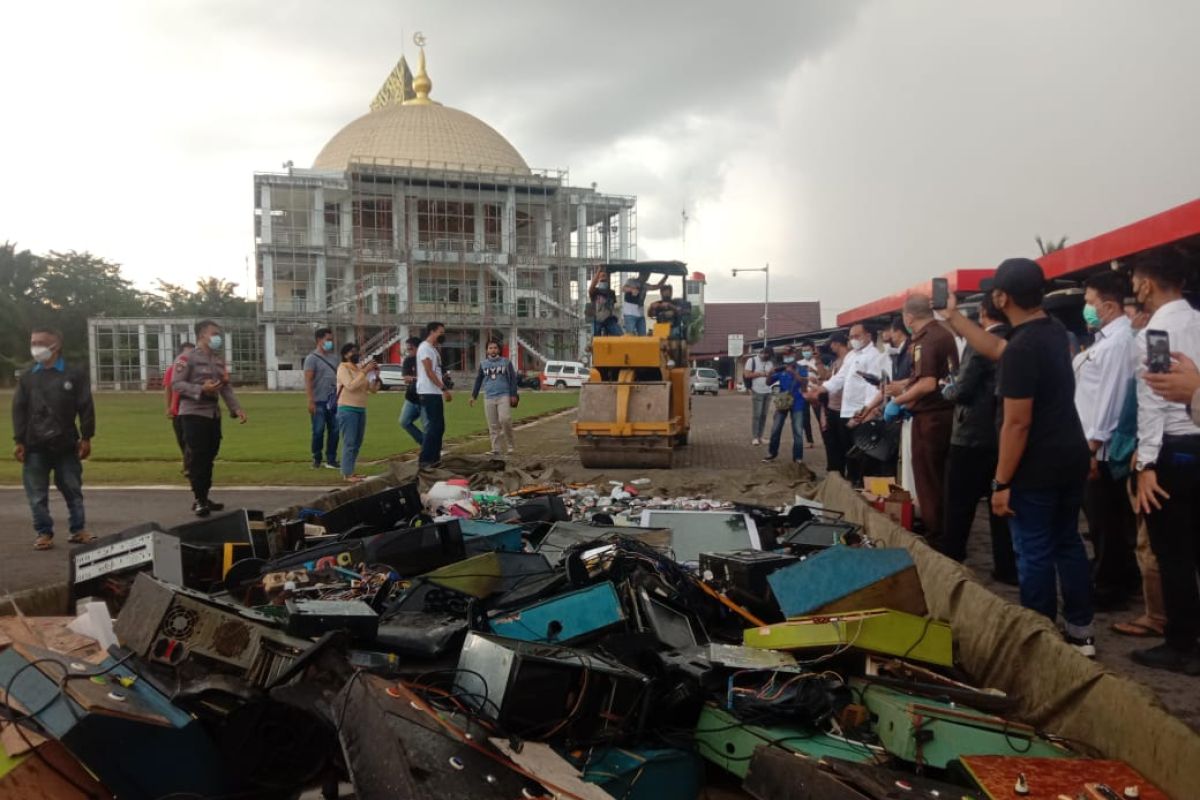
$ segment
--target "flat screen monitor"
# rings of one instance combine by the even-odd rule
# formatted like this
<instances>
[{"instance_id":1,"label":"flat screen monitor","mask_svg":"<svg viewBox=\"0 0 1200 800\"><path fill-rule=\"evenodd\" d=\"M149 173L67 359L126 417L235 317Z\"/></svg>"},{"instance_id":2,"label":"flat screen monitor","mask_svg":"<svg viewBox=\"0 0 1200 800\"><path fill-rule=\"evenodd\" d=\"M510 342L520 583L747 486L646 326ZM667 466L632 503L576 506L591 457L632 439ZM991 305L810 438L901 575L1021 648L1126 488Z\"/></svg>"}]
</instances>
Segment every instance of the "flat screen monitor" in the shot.
<instances>
[{"instance_id":1,"label":"flat screen monitor","mask_svg":"<svg viewBox=\"0 0 1200 800\"><path fill-rule=\"evenodd\" d=\"M755 523L751 516L742 512L643 510L641 518L641 527L666 528L671 529L671 548L678 562L697 564L701 552L722 553L749 549L762 550L761 540Z\"/></svg>"}]
</instances>

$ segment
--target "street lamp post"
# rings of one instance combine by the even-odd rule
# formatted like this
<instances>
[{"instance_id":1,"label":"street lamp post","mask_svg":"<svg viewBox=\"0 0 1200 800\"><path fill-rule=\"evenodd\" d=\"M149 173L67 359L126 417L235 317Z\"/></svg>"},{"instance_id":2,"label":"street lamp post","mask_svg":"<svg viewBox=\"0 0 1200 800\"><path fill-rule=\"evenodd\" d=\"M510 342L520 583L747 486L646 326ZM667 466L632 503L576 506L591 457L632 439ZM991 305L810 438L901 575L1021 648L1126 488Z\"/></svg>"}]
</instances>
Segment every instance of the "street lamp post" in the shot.
<instances>
[{"instance_id":1,"label":"street lamp post","mask_svg":"<svg viewBox=\"0 0 1200 800\"><path fill-rule=\"evenodd\" d=\"M748 268L732 269L732 276L736 278L739 272L760 272L764 273L764 309L762 318L763 320L763 348L767 348L769 309L769 263L761 268Z\"/></svg>"}]
</instances>

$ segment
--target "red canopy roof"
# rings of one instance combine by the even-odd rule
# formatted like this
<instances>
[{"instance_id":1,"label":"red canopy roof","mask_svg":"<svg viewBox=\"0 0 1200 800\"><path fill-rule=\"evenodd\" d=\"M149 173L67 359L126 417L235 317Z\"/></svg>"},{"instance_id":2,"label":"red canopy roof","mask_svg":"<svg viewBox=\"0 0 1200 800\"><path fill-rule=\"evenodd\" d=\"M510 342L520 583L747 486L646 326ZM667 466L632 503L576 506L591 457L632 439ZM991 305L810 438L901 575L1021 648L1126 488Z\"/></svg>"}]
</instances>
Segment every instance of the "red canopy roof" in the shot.
<instances>
[{"instance_id":1,"label":"red canopy roof","mask_svg":"<svg viewBox=\"0 0 1200 800\"><path fill-rule=\"evenodd\" d=\"M1064 277L1076 272L1130 256L1143 251L1200 235L1200 198L1046 255L1037 260L1048 279Z\"/></svg>"},{"instance_id":2,"label":"red canopy roof","mask_svg":"<svg viewBox=\"0 0 1200 800\"><path fill-rule=\"evenodd\" d=\"M846 326L876 317L898 313L907 297L915 293L931 294L931 281L927 280L922 283L872 302L840 313L837 318L838 326ZM950 272L944 276L948 281L950 292L969 292L978 290L980 281L992 275L995 269L969 269Z\"/></svg>"}]
</instances>

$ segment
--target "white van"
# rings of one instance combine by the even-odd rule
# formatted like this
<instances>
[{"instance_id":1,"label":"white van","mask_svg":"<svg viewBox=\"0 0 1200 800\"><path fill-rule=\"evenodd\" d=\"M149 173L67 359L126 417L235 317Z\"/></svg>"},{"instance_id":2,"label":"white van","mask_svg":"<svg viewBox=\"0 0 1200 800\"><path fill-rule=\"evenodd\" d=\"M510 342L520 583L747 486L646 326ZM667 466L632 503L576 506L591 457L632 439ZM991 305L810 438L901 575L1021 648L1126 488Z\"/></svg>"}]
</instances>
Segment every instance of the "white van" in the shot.
<instances>
[{"instance_id":1,"label":"white van","mask_svg":"<svg viewBox=\"0 0 1200 800\"><path fill-rule=\"evenodd\" d=\"M578 388L590 378L590 370L582 362L560 361L548 361L541 374L542 388Z\"/></svg>"}]
</instances>

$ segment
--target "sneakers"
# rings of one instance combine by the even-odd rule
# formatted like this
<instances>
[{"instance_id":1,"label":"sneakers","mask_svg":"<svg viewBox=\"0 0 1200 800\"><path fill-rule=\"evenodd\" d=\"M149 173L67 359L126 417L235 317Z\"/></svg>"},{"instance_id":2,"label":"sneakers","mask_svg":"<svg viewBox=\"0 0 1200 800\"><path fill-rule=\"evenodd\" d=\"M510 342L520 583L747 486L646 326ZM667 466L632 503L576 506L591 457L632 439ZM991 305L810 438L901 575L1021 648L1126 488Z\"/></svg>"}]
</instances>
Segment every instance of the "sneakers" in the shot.
<instances>
[{"instance_id":1,"label":"sneakers","mask_svg":"<svg viewBox=\"0 0 1200 800\"><path fill-rule=\"evenodd\" d=\"M757 446L761 446L762 442L760 438L753 438L752 441L752 445Z\"/></svg>"},{"instance_id":2,"label":"sneakers","mask_svg":"<svg viewBox=\"0 0 1200 800\"><path fill-rule=\"evenodd\" d=\"M315 470L322 468L322 461L314 459L311 464L311 468Z\"/></svg>"},{"instance_id":3,"label":"sneakers","mask_svg":"<svg viewBox=\"0 0 1200 800\"><path fill-rule=\"evenodd\" d=\"M768 462L772 462L778 457L775 455L770 455L770 454L763 458L762 457L762 462L766 463Z\"/></svg>"},{"instance_id":4,"label":"sneakers","mask_svg":"<svg viewBox=\"0 0 1200 800\"><path fill-rule=\"evenodd\" d=\"M1194 652L1189 654L1181 651L1166 642L1154 647L1132 651L1131 656L1132 660L1143 666L1175 672L1179 672L1192 676L1200 675L1200 656Z\"/></svg>"},{"instance_id":5,"label":"sneakers","mask_svg":"<svg viewBox=\"0 0 1200 800\"><path fill-rule=\"evenodd\" d=\"M326 469L340 470L341 466L339 462L335 461L329 461L324 464Z\"/></svg>"},{"instance_id":6,"label":"sneakers","mask_svg":"<svg viewBox=\"0 0 1200 800\"><path fill-rule=\"evenodd\" d=\"M223 503L221 503L209 500L207 503L208 508L212 511L222 511L225 507Z\"/></svg>"},{"instance_id":7,"label":"sneakers","mask_svg":"<svg viewBox=\"0 0 1200 800\"><path fill-rule=\"evenodd\" d=\"M192 506L192 510L195 515L202 518L207 517L212 513L208 503L199 501L195 501Z\"/></svg>"},{"instance_id":8,"label":"sneakers","mask_svg":"<svg viewBox=\"0 0 1200 800\"><path fill-rule=\"evenodd\" d=\"M1085 637L1074 637L1068 634L1064 634L1065 641L1083 655L1088 658L1096 658L1095 637L1090 635Z\"/></svg>"}]
</instances>

